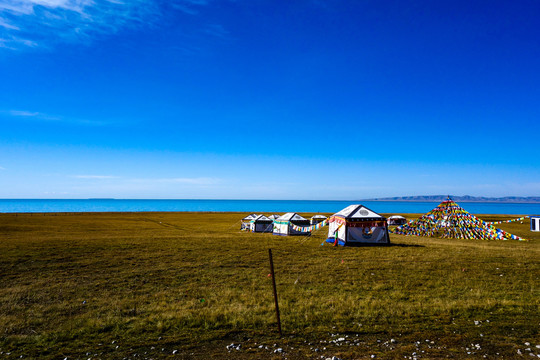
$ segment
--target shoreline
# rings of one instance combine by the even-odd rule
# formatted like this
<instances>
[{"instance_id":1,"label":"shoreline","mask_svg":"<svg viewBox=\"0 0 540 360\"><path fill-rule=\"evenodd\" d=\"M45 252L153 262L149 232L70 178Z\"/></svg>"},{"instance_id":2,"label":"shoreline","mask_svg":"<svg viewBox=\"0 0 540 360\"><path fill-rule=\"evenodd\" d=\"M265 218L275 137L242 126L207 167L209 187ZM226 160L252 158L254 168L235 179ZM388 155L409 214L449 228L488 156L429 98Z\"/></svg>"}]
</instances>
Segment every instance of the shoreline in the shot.
<instances>
[{"instance_id":1,"label":"shoreline","mask_svg":"<svg viewBox=\"0 0 540 360\"><path fill-rule=\"evenodd\" d=\"M246 213L283 214L289 212L334 214L352 204L360 204L377 213L386 214L424 214L435 208L440 203L435 201L361 201L299 201L291 200L285 201L245 200L103 200L0 200L0 213L117 213L133 212L148 213L152 212L217 213L231 212ZM533 215L540 214L540 204L526 203L463 202L462 207L470 213L475 214Z\"/></svg>"},{"instance_id":2,"label":"shoreline","mask_svg":"<svg viewBox=\"0 0 540 360\"><path fill-rule=\"evenodd\" d=\"M382 202L431 203L440 203L446 199L437 199L357 199L349 200L309 199L178 199L174 198L168 199L156 198L158 199L148 198L139 199L135 198L48 198L0 198L0 202L17 201L92 201L90 202L99 201L159 201L168 202L177 201L218 202L324 202L330 203L341 202L359 203L366 202ZM460 199L457 197L452 199L459 203L478 203L501 204L540 204L540 201L531 200L517 201L510 201L491 199Z\"/></svg>"}]
</instances>

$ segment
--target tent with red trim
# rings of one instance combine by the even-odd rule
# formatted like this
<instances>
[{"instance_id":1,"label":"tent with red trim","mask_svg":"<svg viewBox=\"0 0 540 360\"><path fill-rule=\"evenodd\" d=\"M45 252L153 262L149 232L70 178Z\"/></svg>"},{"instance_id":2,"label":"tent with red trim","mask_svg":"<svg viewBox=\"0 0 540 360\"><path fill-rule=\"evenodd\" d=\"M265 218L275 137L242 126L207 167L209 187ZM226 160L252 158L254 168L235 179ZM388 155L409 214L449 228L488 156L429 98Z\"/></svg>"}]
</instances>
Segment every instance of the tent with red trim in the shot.
<instances>
[{"instance_id":1,"label":"tent with red trim","mask_svg":"<svg viewBox=\"0 0 540 360\"><path fill-rule=\"evenodd\" d=\"M331 216L329 220L329 229L327 242L345 246L367 244L389 244L390 242L386 218L362 205L357 204L349 206L337 213Z\"/></svg>"}]
</instances>

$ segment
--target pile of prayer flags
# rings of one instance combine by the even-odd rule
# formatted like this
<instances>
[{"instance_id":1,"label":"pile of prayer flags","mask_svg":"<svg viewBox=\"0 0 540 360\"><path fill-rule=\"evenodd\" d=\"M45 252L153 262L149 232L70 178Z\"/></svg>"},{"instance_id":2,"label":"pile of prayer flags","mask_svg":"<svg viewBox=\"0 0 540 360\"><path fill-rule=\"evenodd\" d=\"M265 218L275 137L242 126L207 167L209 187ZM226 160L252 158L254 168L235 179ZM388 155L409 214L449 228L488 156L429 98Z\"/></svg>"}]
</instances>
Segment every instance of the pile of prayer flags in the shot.
<instances>
[{"instance_id":1,"label":"pile of prayer flags","mask_svg":"<svg viewBox=\"0 0 540 360\"><path fill-rule=\"evenodd\" d=\"M492 223L486 222L469 213L452 200L448 198L431 211L423 215L418 219L410 221L406 224L397 227L390 232L403 235L411 235L427 237L436 237L466 239L499 240L527 240L494 227Z\"/></svg>"}]
</instances>

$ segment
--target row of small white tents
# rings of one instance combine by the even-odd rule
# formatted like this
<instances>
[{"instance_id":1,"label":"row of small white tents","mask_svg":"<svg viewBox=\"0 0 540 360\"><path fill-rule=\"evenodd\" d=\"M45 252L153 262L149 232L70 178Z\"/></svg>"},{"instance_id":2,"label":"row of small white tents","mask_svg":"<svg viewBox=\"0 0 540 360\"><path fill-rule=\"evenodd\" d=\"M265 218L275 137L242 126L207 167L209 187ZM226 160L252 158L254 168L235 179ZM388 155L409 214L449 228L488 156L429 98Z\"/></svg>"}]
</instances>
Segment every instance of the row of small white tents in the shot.
<instances>
[{"instance_id":1,"label":"row of small white tents","mask_svg":"<svg viewBox=\"0 0 540 360\"><path fill-rule=\"evenodd\" d=\"M328 219L322 215L316 215L309 220L296 213L289 213L276 217L277 215L267 217L263 215L252 214L243 219L242 224L242 229L249 230L255 232L271 232L275 235L309 235L316 224L326 220L329 227L328 232L328 237L326 241L335 245L350 245L367 243L386 244L390 243L388 232L388 224L387 219L362 205L350 205L339 212L334 214Z\"/></svg>"},{"instance_id":2,"label":"row of small white tents","mask_svg":"<svg viewBox=\"0 0 540 360\"><path fill-rule=\"evenodd\" d=\"M295 231L290 225L303 226L309 226L325 220L327 216L319 215L315 215L309 220L295 213L287 213L283 215L274 214L267 217L267 216L260 214L251 214L242 219L241 230L248 230L252 232L272 232L276 233L276 228L279 235L303 235L308 233Z\"/></svg>"}]
</instances>

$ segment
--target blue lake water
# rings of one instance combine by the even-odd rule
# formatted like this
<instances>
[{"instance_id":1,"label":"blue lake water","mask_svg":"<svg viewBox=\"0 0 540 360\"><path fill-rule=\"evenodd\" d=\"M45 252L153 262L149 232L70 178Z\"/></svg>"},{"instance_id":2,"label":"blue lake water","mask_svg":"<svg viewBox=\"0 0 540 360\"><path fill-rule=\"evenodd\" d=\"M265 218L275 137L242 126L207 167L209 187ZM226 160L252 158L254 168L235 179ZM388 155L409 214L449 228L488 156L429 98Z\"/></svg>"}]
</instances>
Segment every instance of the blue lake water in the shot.
<instances>
[{"instance_id":1,"label":"blue lake water","mask_svg":"<svg viewBox=\"0 0 540 360\"><path fill-rule=\"evenodd\" d=\"M360 203L378 213L424 213L429 211L439 204L439 202L411 202L389 201L317 201L295 200L146 200L104 199L72 199L68 200L52 199L0 199L0 213L18 213L67 212L143 212L147 211L166 212L248 212L267 213L308 212L335 213L349 205ZM504 214L527 215L540 214L540 204L460 202L460 204L464 209L473 214Z\"/></svg>"}]
</instances>

